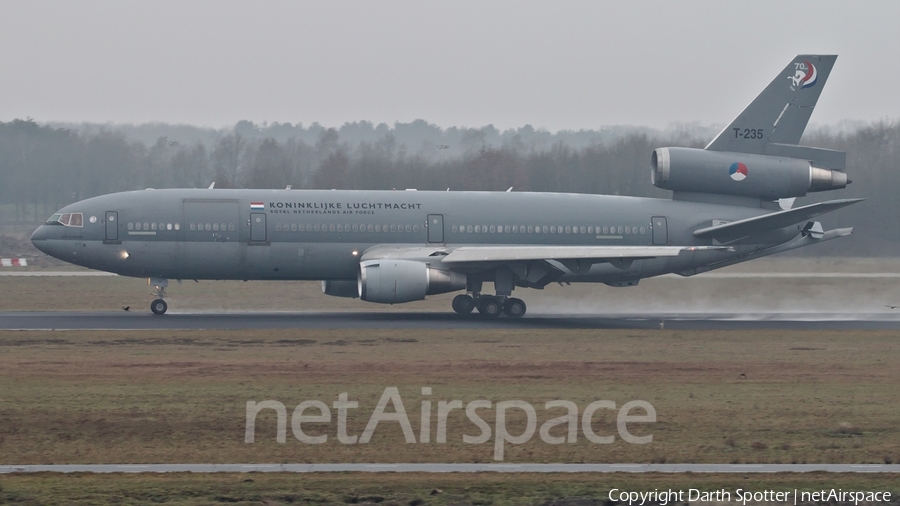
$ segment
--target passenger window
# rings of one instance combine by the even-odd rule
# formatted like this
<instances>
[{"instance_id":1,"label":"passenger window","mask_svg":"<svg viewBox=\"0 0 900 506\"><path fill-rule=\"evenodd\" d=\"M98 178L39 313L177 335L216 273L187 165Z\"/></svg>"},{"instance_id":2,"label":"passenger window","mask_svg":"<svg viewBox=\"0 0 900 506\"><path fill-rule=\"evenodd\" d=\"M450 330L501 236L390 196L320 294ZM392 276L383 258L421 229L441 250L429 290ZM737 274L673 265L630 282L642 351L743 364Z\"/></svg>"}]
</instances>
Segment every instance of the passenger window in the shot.
<instances>
[{"instance_id":1,"label":"passenger window","mask_svg":"<svg viewBox=\"0 0 900 506\"><path fill-rule=\"evenodd\" d=\"M157 230L157 225L155 222L151 224L151 230Z\"/></svg>"},{"instance_id":2,"label":"passenger window","mask_svg":"<svg viewBox=\"0 0 900 506\"><path fill-rule=\"evenodd\" d=\"M172 230L173 227L171 223L167 223L166 226L166 230Z\"/></svg>"},{"instance_id":3,"label":"passenger window","mask_svg":"<svg viewBox=\"0 0 900 506\"><path fill-rule=\"evenodd\" d=\"M367 225L367 231L369 232L373 232L374 230L374 226L372 224L368 224L370 225Z\"/></svg>"},{"instance_id":4,"label":"passenger window","mask_svg":"<svg viewBox=\"0 0 900 506\"><path fill-rule=\"evenodd\" d=\"M622 235L624 231L623 228L624 227L618 227L618 234L621 235Z\"/></svg>"},{"instance_id":5,"label":"passenger window","mask_svg":"<svg viewBox=\"0 0 900 506\"><path fill-rule=\"evenodd\" d=\"M472 233L473 231L473 226L471 225L467 225L466 228L467 233Z\"/></svg>"},{"instance_id":6,"label":"passenger window","mask_svg":"<svg viewBox=\"0 0 900 506\"><path fill-rule=\"evenodd\" d=\"M180 225L179 223L175 223L174 225L174 229L177 231L180 230Z\"/></svg>"},{"instance_id":7,"label":"passenger window","mask_svg":"<svg viewBox=\"0 0 900 506\"><path fill-rule=\"evenodd\" d=\"M276 224L275 229L277 231L281 231L282 229L282 225L280 224Z\"/></svg>"},{"instance_id":8,"label":"passenger window","mask_svg":"<svg viewBox=\"0 0 900 506\"><path fill-rule=\"evenodd\" d=\"M414 225L413 228L413 232L419 232L420 228L419 225Z\"/></svg>"},{"instance_id":9,"label":"passenger window","mask_svg":"<svg viewBox=\"0 0 900 506\"><path fill-rule=\"evenodd\" d=\"M133 222L128 222L127 225L127 229L129 230L133 230L134 226Z\"/></svg>"},{"instance_id":10,"label":"passenger window","mask_svg":"<svg viewBox=\"0 0 900 506\"><path fill-rule=\"evenodd\" d=\"M296 223L292 223L290 227L291 231L296 231L298 230L298 226ZM302 224L301 227L302 229Z\"/></svg>"},{"instance_id":11,"label":"passenger window","mask_svg":"<svg viewBox=\"0 0 900 506\"><path fill-rule=\"evenodd\" d=\"M374 232L381 232L381 225L376 223Z\"/></svg>"},{"instance_id":12,"label":"passenger window","mask_svg":"<svg viewBox=\"0 0 900 506\"><path fill-rule=\"evenodd\" d=\"M642 235L646 233L646 228L644 227L640 227L640 234Z\"/></svg>"},{"instance_id":13,"label":"passenger window","mask_svg":"<svg viewBox=\"0 0 900 506\"><path fill-rule=\"evenodd\" d=\"M609 232L609 228L608 226L604 226L602 230L603 235L604 234L608 234Z\"/></svg>"},{"instance_id":14,"label":"passenger window","mask_svg":"<svg viewBox=\"0 0 900 506\"><path fill-rule=\"evenodd\" d=\"M211 227L212 228L210 223L206 223L204 226L205 230L207 231L211 231Z\"/></svg>"},{"instance_id":15,"label":"passenger window","mask_svg":"<svg viewBox=\"0 0 900 506\"><path fill-rule=\"evenodd\" d=\"M565 233L571 233L571 226L566 226L565 229Z\"/></svg>"},{"instance_id":16,"label":"passenger window","mask_svg":"<svg viewBox=\"0 0 900 506\"><path fill-rule=\"evenodd\" d=\"M594 232L594 228L593 226L589 226L587 229L588 234L593 234Z\"/></svg>"},{"instance_id":17,"label":"passenger window","mask_svg":"<svg viewBox=\"0 0 900 506\"><path fill-rule=\"evenodd\" d=\"M451 228L451 231L454 233L458 232L458 227L457 225L453 225Z\"/></svg>"},{"instance_id":18,"label":"passenger window","mask_svg":"<svg viewBox=\"0 0 900 506\"><path fill-rule=\"evenodd\" d=\"M189 225L189 229L193 231L196 228L194 223L190 223Z\"/></svg>"},{"instance_id":19,"label":"passenger window","mask_svg":"<svg viewBox=\"0 0 900 506\"><path fill-rule=\"evenodd\" d=\"M218 231L219 229L219 225L218 223L214 223L213 225L213 229L214 231Z\"/></svg>"}]
</instances>

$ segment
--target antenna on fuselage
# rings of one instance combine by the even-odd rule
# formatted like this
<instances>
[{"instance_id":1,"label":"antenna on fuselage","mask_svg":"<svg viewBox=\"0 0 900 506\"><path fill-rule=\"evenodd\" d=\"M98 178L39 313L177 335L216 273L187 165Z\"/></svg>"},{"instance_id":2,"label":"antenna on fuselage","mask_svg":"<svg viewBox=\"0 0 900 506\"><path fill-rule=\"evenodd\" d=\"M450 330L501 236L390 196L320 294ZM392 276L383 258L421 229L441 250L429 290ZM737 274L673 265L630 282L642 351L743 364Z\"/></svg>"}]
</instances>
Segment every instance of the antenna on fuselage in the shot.
<instances>
[{"instance_id":1,"label":"antenna on fuselage","mask_svg":"<svg viewBox=\"0 0 900 506\"><path fill-rule=\"evenodd\" d=\"M214 189L215 185L215 182L212 182L208 188L210 190Z\"/></svg>"}]
</instances>

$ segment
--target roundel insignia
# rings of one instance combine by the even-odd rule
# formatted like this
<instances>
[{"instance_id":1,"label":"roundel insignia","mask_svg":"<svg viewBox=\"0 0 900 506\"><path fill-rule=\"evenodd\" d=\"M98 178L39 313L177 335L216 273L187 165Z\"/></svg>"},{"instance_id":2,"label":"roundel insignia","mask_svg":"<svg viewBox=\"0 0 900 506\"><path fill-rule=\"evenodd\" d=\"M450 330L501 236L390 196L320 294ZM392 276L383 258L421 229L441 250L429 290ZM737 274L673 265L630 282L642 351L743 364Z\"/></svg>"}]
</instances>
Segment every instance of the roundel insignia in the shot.
<instances>
[{"instance_id":1,"label":"roundel insignia","mask_svg":"<svg viewBox=\"0 0 900 506\"><path fill-rule=\"evenodd\" d=\"M748 169L746 165L740 162L736 162L731 165L729 170L731 178L736 181L741 181L745 179L748 175Z\"/></svg>"},{"instance_id":2,"label":"roundel insignia","mask_svg":"<svg viewBox=\"0 0 900 506\"><path fill-rule=\"evenodd\" d=\"M802 87L803 89L811 87L816 84L818 75L816 67L811 63L807 61L804 61L807 67L807 71L805 76L801 79Z\"/></svg>"}]
</instances>

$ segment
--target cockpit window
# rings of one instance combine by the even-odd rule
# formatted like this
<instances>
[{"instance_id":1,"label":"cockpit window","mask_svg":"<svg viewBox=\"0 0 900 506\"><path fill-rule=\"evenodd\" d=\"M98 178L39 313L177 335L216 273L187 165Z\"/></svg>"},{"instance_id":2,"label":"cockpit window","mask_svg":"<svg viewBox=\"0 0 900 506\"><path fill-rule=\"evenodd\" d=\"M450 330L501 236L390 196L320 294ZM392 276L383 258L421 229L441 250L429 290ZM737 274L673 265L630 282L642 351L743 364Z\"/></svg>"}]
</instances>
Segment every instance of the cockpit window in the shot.
<instances>
[{"instance_id":1,"label":"cockpit window","mask_svg":"<svg viewBox=\"0 0 900 506\"><path fill-rule=\"evenodd\" d=\"M72 227L83 227L83 213L66 213L62 214L54 214L45 224L59 224Z\"/></svg>"}]
</instances>

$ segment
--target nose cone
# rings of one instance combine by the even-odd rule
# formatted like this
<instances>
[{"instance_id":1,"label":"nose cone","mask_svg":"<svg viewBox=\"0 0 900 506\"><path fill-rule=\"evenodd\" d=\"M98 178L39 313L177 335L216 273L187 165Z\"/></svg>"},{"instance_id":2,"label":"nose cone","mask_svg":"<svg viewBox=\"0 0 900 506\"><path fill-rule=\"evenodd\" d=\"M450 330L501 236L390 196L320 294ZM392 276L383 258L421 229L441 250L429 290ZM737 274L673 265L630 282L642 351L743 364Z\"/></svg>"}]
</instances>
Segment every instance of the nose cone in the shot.
<instances>
[{"instance_id":1,"label":"nose cone","mask_svg":"<svg viewBox=\"0 0 900 506\"><path fill-rule=\"evenodd\" d=\"M36 248L44 253L49 254L46 248L47 246L47 241L50 236L47 225L42 225L32 234L31 239L32 243Z\"/></svg>"}]
</instances>

